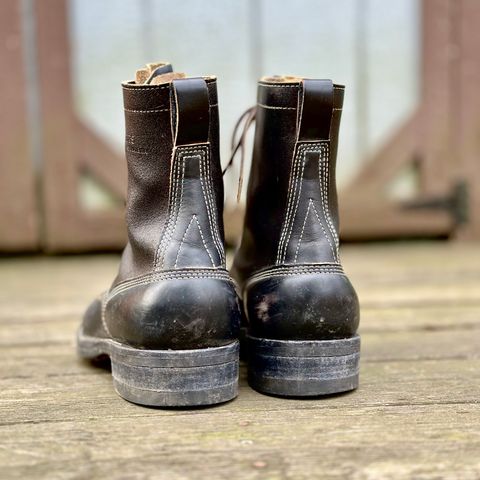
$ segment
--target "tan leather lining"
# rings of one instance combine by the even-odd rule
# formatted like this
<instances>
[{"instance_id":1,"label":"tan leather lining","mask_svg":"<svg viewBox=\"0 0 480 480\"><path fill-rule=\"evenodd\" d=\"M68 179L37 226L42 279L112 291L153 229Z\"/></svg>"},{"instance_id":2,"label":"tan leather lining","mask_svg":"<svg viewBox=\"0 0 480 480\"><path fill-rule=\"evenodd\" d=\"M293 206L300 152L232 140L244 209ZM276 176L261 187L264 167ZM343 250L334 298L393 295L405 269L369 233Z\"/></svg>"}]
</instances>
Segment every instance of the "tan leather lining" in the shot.
<instances>
[{"instance_id":1,"label":"tan leather lining","mask_svg":"<svg viewBox=\"0 0 480 480\"><path fill-rule=\"evenodd\" d=\"M274 76L265 76L260 79L261 82L272 83L297 83L301 82L303 78L301 77L294 76L280 75L276 75Z\"/></svg>"},{"instance_id":2,"label":"tan leather lining","mask_svg":"<svg viewBox=\"0 0 480 480\"><path fill-rule=\"evenodd\" d=\"M299 84L303 80L309 77L303 77L284 75L275 75L273 76L265 76L260 78L260 82L264 83L275 84ZM334 84L335 89L344 89L344 85Z\"/></svg>"},{"instance_id":3,"label":"tan leather lining","mask_svg":"<svg viewBox=\"0 0 480 480\"><path fill-rule=\"evenodd\" d=\"M156 68L163 66L168 65L168 62L157 62L155 63L147 63L145 67L137 70L135 74L135 84L140 85L145 84L153 73ZM151 80L150 85L159 85L168 83L175 79L185 78L187 74L183 73L170 72L160 75L159 75Z\"/></svg>"},{"instance_id":4,"label":"tan leather lining","mask_svg":"<svg viewBox=\"0 0 480 480\"><path fill-rule=\"evenodd\" d=\"M156 68L167 65L171 62L156 62L146 64L146 66L137 70L135 74L135 81L123 82L129 86L144 86ZM187 74L180 72L168 72L153 78L149 84L153 86L171 83L173 80L177 79L188 78ZM216 76L212 75L201 76L206 82L216 80Z\"/></svg>"}]
</instances>

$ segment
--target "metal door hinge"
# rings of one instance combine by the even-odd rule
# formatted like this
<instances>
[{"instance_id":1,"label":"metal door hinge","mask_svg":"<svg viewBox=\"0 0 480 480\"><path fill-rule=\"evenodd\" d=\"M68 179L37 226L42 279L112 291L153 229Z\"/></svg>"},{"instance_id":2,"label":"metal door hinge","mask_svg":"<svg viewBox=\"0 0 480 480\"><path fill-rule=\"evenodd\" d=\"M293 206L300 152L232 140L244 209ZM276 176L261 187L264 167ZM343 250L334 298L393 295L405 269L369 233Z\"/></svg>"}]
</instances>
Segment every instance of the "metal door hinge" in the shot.
<instances>
[{"instance_id":1,"label":"metal door hinge","mask_svg":"<svg viewBox=\"0 0 480 480\"><path fill-rule=\"evenodd\" d=\"M403 203L404 208L416 210L418 209L437 210L447 211L452 217L456 225L463 225L467 223L469 218L468 203L468 187L466 182L462 180L456 183L449 194L445 196L432 197L415 200Z\"/></svg>"}]
</instances>

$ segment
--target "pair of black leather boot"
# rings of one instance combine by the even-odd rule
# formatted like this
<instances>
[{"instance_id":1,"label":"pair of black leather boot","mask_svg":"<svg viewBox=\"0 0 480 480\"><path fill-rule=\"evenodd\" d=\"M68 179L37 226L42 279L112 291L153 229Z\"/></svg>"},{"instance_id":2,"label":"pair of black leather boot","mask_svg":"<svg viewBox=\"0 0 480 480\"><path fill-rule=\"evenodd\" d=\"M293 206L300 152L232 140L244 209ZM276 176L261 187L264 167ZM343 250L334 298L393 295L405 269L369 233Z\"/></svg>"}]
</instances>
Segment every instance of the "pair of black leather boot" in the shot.
<instances>
[{"instance_id":1,"label":"pair of black leather boot","mask_svg":"<svg viewBox=\"0 0 480 480\"><path fill-rule=\"evenodd\" d=\"M264 78L259 82L253 159L247 194L246 216L241 244L235 255L231 276L226 268L223 225L223 184L219 153L219 123L216 78L189 78L173 72L170 64L157 64L137 73L137 80L123 84L128 172L127 223L129 240L122 256L119 272L110 289L89 306L78 334L78 350L82 357L91 359L104 355L110 355L115 388L122 397L136 403L155 406L208 405L227 401L237 396L240 330L245 324L249 383L263 393L286 396L314 396L350 390L357 387L360 343L356 333L360 312L357 297L339 262L338 213L335 180L335 163L344 88L329 81L287 77Z\"/></svg>"}]
</instances>

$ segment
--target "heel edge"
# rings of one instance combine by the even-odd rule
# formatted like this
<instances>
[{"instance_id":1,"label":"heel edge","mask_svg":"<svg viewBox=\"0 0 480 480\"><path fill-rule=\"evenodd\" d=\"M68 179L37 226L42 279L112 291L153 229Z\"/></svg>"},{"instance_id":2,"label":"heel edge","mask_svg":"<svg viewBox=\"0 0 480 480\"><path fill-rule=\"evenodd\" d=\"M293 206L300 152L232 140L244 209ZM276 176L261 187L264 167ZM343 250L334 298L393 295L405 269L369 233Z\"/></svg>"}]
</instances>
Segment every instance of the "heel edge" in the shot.
<instances>
[{"instance_id":1,"label":"heel edge","mask_svg":"<svg viewBox=\"0 0 480 480\"><path fill-rule=\"evenodd\" d=\"M209 405L226 402L236 397L238 390L239 362L239 343L237 341L225 346L191 350L145 351L140 349L137 356L130 347L127 356L123 345L121 351L114 347L111 355L112 365L112 374L116 391L125 399L134 403L151 406L166 407L180 407Z\"/></svg>"},{"instance_id":2,"label":"heel edge","mask_svg":"<svg viewBox=\"0 0 480 480\"><path fill-rule=\"evenodd\" d=\"M357 335L352 338L333 340L310 341L276 340L248 337L249 365L248 376L249 384L255 389L263 393L280 396L293 397L307 397L327 395L344 392L357 389L359 381L360 337Z\"/></svg>"},{"instance_id":3,"label":"heel edge","mask_svg":"<svg viewBox=\"0 0 480 480\"><path fill-rule=\"evenodd\" d=\"M224 346L189 350L147 350L132 347L113 340L88 336L79 331L77 337L77 350L80 357L91 360L106 355L110 356L113 381L116 392L125 399L133 403L155 407L182 407L210 405L226 402L236 397L238 393L239 359L239 344L238 340Z\"/></svg>"}]
</instances>

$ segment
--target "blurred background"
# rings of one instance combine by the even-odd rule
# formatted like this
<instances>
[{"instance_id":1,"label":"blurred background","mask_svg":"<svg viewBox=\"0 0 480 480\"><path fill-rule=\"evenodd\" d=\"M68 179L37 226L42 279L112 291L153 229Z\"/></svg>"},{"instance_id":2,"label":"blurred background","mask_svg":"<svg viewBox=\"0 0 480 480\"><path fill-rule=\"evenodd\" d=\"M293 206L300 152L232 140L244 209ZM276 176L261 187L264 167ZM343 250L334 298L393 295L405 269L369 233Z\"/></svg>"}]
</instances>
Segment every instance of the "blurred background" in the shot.
<instances>
[{"instance_id":1,"label":"blurred background","mask_svg":"<svg viewBox=\"0 0 480 480\"><path fill-rule=\"evenodd\" d=\"M180 2L153 0L2 0L0 7L0 79L0 252L42 252L59 253L121 249L125 243L124 206L126 167L123 155L124 121L120 82L134 77L135 70L148 62L167 60L189 75L218 75L223 163L228 163L230 131L239 115L256 101L256 80L263 75L282 74L331 79L346 86L338 162L342 239L352 241L405 238L434 238L463 241L480 239L480 89L480 0L295 0L184 0ZM226 175L226 225L228 242L234 246L241 229L243 203L235 203L237 173L234 168Z\"/></svg>"}]
</instances>

